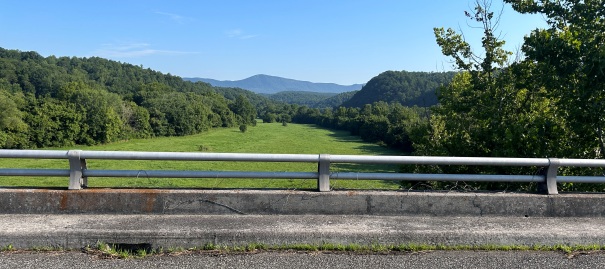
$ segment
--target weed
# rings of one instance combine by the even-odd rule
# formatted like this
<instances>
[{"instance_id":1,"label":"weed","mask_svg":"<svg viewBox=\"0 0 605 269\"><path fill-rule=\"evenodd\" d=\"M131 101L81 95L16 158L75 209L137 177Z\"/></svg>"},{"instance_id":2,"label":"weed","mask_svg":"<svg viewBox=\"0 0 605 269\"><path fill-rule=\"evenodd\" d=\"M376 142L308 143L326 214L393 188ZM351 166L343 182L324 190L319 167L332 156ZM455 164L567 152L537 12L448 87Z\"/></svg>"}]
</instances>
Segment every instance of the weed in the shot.
<instances>
[{"instance_id":1,"label":"weed","mask_svg":"<svg viewBox=\"0 0 605 269\"><path fill-rule=\"evenodd\" d=\"M219 249L217 248L218 246L212 243L208 243L206 244L200 248L202 249L200 250L215 250Z\"/></svg>"},{"instance_id":2,"label":"weed","mask_svg":"<svg viewBox=\"0 0 605 269\"><path fill-rule=\"evenodd\" d=\"M210 146L202 145L198 145L198 151L203 152L207 152L212 151L212 148Z\"/></svg>"},{"instance_id":3,"label":"weed","mask_svg":"<svg viewBox=\"0 0 605 269\"><path fill-rule=\"evenodd\" d=\"M172 247L168 248L165 252L163 249L158 250L159 253L163 253L164 252L169 253L173 253L184 252L185 250L184 248L180 247Z\"/></svg>"},{"instance_id":4,"label":"weed","mask_svg":"<svg viewBox=\"0 0 605 269\"><path fill-rule=\"evenodd\" d=\"M137 258L143 258L149 255L157 253L151 250L148 244L110 244L102 242L98 242L94 249L89 246L85 247L85 252L98 255L104 258L116 258L120 259Z\"/></svg>"},{"instance_id":5,"label":"weed","mask_svg":"<svg viewBox=\"0 0 605 269\"><path fill-rule=\"evenodd\" d=\"M248 244L245 248L246 251L265 250L269 249L268 248L267 245L260 243L251 243L253 244Z\"/></svg>"},{"instance_id":6,"label":"weed","mask_svg":"<svg viewBox=\"0 0 605 269\"><path fill-rule=\"evenodd\" d=\"M65 250L61 247L43 246L39 246L31 248L31 250L36 251L48 251L46 252L55 251L60 251Z\"/></svg>"}]
</instances>

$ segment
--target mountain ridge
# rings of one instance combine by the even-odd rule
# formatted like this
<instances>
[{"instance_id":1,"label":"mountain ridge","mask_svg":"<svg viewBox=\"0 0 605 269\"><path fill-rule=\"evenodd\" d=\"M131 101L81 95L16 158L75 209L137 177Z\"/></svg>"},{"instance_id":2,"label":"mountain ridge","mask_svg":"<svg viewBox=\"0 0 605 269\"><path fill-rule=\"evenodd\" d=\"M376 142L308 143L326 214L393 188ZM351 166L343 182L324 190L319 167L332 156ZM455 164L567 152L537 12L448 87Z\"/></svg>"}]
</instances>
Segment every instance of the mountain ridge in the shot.
<instances>
[{"instance_id":1,"label":"mountain ridge","mask_svg":"<svg viewBox=\"0 0 605 269\"><path fill-rule=\"evenodd\" d=\"M359 90L363 87L363 84L343 85L332 83L319 83L292 79L268 75L263 74L259 74L240 80L218 80L206 78L201 78L197 77L193 78L182 78L185 80L193 82L202 81L210 84L216 87L231 87L240 88L252 91L256 93L271 94L287 91L299 91L325 93L340 93Z\"/></svg>"}]
</instances>

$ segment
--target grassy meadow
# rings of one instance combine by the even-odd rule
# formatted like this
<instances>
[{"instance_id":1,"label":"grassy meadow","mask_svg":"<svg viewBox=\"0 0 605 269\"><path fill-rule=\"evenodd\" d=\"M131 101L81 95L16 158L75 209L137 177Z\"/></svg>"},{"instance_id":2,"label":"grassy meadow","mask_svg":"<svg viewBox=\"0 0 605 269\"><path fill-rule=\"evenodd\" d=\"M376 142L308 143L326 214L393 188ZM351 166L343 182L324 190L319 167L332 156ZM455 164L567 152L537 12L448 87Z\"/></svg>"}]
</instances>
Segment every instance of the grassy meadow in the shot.
<instances>
[{"instance_id":1,"label":"grassy meadow","mask_svg":"<svg viewBox=\"0 0 605 269\"><path fill-rule=\"evenodd\" d=\"M399 155L399 153L374 144L361 141L358 137L351 136L346 132L322 129L312 125L290 124L284 126L280 123L260 123L254 127L249 127L247 132L243 133L237 128L214 129L200 134L183 137L168 137L123 141L99 146L80 146L68 148L52 148L63 150L71 149L117 151L197 152L238 153L330 154L359 155ZM174 179L146 178L142 176L138 178L89 178L89 187L148 188L203 188L207 189L220 188L274 189L316 189L316 180L260 179ZM88 169L143 170L191 170L214 171L248 171L313 172L317 171L317 163L267 163L251 162L165 161L87 160ZM67 187L69 178L0 177L0 186L9 187ZM46 168L69 169L68 160L0 159L0 168ZM389 181L344 180L331 180L332 189L398 189L400 184ZM374 165L332 164L331 172L357 171L362 172L394 172L399 168L395 165Z\"/></svg>"}]
</instances>

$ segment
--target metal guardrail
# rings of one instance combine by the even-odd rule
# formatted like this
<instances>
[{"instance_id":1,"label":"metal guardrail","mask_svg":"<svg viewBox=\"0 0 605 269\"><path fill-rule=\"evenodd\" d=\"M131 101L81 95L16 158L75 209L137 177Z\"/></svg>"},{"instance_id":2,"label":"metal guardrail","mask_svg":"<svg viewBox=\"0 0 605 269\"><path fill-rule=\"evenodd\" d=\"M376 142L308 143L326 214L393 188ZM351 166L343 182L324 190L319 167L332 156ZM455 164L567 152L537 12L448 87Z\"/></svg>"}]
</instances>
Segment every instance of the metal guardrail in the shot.
<instances>
[{"instance_id":1,"label":"metal guardrail","mask_svg":"<svg viewBox=\"0 0 605 269\"><path fill-rule=\"evenodd\" d=\"M330 179L398 180L413 181L467 181L490 182L534 182L542 184L548 194L558 194L557 183L605 183L605 176L557 176L558 167L605 167L605 160L597 159L520 158L408 156L375 156L312 154L270 154L158 152L111 151L53 150L0 150L0 158L47 159L69 159L69 169L22 169L0 168L0 176L33 176L70 177L68 189L75 190L88 186L87 177L143 177L156 178L250 178L317 179L319 192L330 191ZM152 170L97 170L87 169L87 161L92 159L111 160L163 160L186 161L229 161L252 162L305 162L318 164L318 172L258 172L236 171L180 171ZM380 164L458 165L542 167L546 173L535 175L496 175L474 174L436 174L388 173L330 172L330 165L334 163Z\"/></svg>"}]
</instances>

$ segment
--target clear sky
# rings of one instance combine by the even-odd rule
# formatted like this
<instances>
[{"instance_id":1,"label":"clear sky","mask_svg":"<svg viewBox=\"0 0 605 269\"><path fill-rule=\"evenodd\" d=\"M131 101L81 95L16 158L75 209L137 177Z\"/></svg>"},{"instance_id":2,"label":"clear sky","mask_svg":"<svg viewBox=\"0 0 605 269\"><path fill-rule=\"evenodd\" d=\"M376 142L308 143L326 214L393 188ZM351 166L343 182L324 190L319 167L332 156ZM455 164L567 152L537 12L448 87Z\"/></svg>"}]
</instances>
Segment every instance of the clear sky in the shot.
<instances>
[{"instance_id":1,"label":"clear sky","mask_svg":"<svg viewBox=\"0 0 605 269\"><path fill-rule=\"evenodd\" d=\"M452 71L452 63L442 55L433 35L433 27L450 27L463 30L470 44L480 44L481 30L468 27L473 25L464 15L465 10L471 11L472 0L438 0L428 1L406 0L173 0L152 0L0 0L0 48L37 51L42 55L89 57L96 56L133 64L184 77L199 77L223 80L238 80L257 74L264 74L315 82L330 82L347 85L366 82L383 71L392 70L421 71ZM511 51L521 47L524 36L537 27L544 28L546 24L541 16L519 14L505 5L499 30ZM493 0L494 11L502 8L501 0Z\"/></svg>"}]
</instances>

